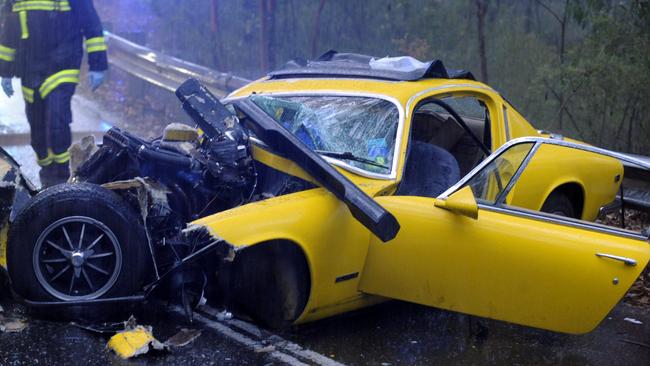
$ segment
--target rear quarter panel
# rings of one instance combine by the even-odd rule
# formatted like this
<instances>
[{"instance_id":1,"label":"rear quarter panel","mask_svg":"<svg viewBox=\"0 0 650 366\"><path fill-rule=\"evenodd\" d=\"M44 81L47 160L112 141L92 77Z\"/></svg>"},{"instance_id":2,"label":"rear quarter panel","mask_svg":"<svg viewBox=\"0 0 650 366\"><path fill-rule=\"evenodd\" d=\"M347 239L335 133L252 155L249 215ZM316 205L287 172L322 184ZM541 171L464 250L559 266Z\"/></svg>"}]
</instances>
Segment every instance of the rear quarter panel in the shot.
<instances>
[{"instance_id":1,"label":"rear quarter panel","mask_svg":"<svg viewBox=\"0 0 650 366\"><path fill-rule=\"evenodd\" d=\"M558 187L564 184L573 183L581 186L584 196L584 205L582 213L582 219L592 221L596 219L600 208L614 200L623 176L623 167L620 161L613 158L586 151L545 144L541 146L508 196L506 201L510 205L536 210L540 210L548 196Z\"/></svg>"}]
</instances>

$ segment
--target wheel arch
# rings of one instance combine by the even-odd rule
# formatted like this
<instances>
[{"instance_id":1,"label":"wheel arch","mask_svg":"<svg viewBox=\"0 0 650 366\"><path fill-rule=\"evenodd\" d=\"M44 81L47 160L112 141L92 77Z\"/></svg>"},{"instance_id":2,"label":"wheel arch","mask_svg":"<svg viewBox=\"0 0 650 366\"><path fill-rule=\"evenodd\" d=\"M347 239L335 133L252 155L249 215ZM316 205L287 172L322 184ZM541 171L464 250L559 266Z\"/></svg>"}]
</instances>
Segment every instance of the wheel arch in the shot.
<instances>
[{"instance_id":1,"label":"wheel arch","mask_svg":"<svg viewBox=\"0 0 650 366\"><path fill-rule=\"evenodd\" d=\"M547 194L542 205L545 204L551 195L558 193L562 194L569 198L579 218L583 218L585 213L584 212L585 203L586 199L586 193L583 185L576 181L568 181L557 185L552 189Z\"/></svg>"},{"instance_id":2,"label":"wheel arch","mask_svg":"<svg viewBox=\"0 0 650 366\"><path fill-rule=\"evenodd\" d=\"M312 294L313 272L307 252L297 241L286 238L276 238L265 240L245 247L238 253L234 260L233 283L236 297L238 293L237 281L241 280L235 277L242 276L247 282L265 278L265 286L261 286L262 291L280 290L272 286L266 286L268 279L263 276L271 275L277 278L286 279L289 275L289 281L280 281L286 285L295 286L294 290L290 288L283 289L284 293L293 295L289 302L290 308L284 308L291 315L287 322L292 323L301 317L306 308ZM289 324L272 325L275 327L282 327ZM268 299L270 294L263 294ZM274 273L267 273L270 269ZM239 271L246 271L245 275ZM237 299L236 302L246 299Z\"/></svg>"}]
</instances>

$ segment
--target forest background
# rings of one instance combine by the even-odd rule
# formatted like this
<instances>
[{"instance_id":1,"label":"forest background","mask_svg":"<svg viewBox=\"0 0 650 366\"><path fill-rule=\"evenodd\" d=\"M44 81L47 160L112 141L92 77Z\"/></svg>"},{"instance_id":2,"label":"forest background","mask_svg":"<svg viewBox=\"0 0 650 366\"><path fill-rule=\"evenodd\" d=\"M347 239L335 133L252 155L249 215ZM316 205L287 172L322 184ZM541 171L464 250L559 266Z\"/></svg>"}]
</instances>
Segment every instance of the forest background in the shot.
<instances>
[{"instance_id":1,"label":"forest background","mask_svg":"<svg viewBox=\"0 0 650 366\"><path fill-rule=\"evenodd\" d=\"M495 88L538 128L560 133L600 146L620 151L650 155L650 0L311 0L94 0L104 20L115 24L115 32L120 34L119 24L140 23L140 28L131 28L123 35L165 53L218 70L249 78L256 78L294 58L313 58L330 49L381 56L411 55L421 60L440 59L450 68L471 70L478 78Z\"/></svg>"}]
</instances>

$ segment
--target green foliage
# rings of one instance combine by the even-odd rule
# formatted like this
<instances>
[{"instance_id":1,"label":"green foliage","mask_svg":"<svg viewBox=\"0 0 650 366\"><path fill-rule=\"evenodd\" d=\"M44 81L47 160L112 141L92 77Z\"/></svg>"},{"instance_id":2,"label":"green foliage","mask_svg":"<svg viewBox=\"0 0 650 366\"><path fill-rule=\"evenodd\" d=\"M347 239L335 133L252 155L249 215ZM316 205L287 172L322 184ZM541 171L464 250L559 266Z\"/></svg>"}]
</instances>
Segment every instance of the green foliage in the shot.
<instances>
[{"instance_id":1,"label":"green foliage","mask_svg":"<svg viewBox=\"0 0 650 366\"><path fill-rule=\"evenodd\" d=\"M566 133L599 145L618 150L648 154L650 147L647 142L650 137L650 118L647 103L650 98L650 39L647 26L648 12L641 11L640 7L647 6L647 2L633 1L608 8L598 6L596 11L590 11L588 23L591 32L581 42L569 51L567 64L555 69L547 66L541 69L540 78L547 89L564 96L569 125L564 127ZM558 125L550 121L552 129Z\"/></svg>"},{"instance_id":2,"label":"green foliage","mask_svg":"<svg viewBox=\"0 0 650 366\"><path fill-rule=\"evenodd\" d=\"M491 86L495 87L538 127L552 130L602 146L627 151L649 154L650 120L647 102L650 98L650 5L648 0L497 0L488 2L485 27L488 71ZM173 55L218 69L251 78L263 75L262 65L276 67L293 58L312 58L312 47L320 53L330 49L371 54L380 56L409 54L421 59L440 58L448 67L469 69L478 74L479 65L476 0L374 0L370 1L326 0L319 17L318 12L320 1L284 0L147 0L158 17L158 25L149 35L150 45ZM266 26L263 30L261 6L265 7ZM211 13L213 2L218 9L214 18Z\"/></svg>"}]
</instances>

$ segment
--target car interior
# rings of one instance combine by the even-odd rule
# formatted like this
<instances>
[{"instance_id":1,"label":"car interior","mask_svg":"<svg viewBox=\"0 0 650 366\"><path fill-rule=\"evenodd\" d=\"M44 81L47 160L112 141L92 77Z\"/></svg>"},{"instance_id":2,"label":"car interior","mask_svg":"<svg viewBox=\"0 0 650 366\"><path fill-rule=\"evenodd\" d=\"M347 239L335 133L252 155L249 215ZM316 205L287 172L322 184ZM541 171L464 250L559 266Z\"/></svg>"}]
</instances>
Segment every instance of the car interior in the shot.
<instances>
[{"instance_id":1,"label":"car interior","mask_svg":"<svg viewBox=\"0 0 650 366\"><path fill-rule=\"evenodd\" d=\"M465 129L444 109L434 103L427 103L417 108L412 121L410 141L404 176L396 194L406 196L436 197L457 182L481 161L485 156L479 145ZM489 148L491 147L490 126L490 120L488 111L485 105L476 98L457 98L464 104L471 103L474 110L469 115L459 107L456 111L470 130ZM482 119L479 114L483 115Z\"/></svg>"}]
</instances>

